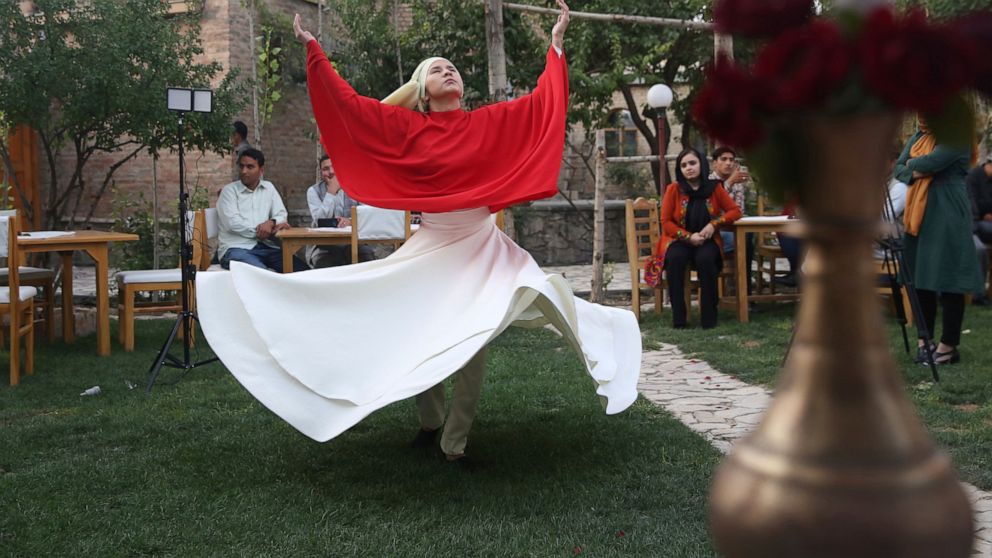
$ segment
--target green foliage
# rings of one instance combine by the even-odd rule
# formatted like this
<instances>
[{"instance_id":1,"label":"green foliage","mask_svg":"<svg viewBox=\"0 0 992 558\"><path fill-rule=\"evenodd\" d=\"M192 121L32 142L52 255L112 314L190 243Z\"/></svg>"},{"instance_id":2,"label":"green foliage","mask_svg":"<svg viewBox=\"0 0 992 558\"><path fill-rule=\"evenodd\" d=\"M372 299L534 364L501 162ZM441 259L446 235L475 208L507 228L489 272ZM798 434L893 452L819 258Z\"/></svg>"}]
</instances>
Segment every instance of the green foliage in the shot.
<instances>
[{"instance_id":1,"label":"green foliage","mask_svg":"<svg viewBox=\"0 0 992 558\"><path fill-rule=\"evenodd\" d=\"M219 63L205 64L196 61L203 53L200 43L198 22L195 18L167 16L165 3L158 0L136 0L128 2L91 2L79 0L35 0L36 12L24 15L18 2L0 2L0 93L0 108L11 125L24 124L37 131L49 172L45 226L54 227L66 216L73 220L80 210L89 210L89 219L97 202L110 187L116 169L143 151L164 151L177 145L176 115L165 108L166 86L210 87L223 70ZM189 148L222 152L227 151L229 121L240 110L243 94L232 71L214 89L213 112L187 118L185 140ZM113 161L96 184L87 184L84 178L88 164L95 155L106 155ZM63 175L61 162L67 149L75 164L73 170ZM41 208L28 208L29 214Z\"/></svg>"},{"instance_id":2,"label":"green foliage","mask_svg":"<svg viewBox=\"0 0 992 558\"><path fill-rule=\"evenodd\" d=\"M121 270L164 268L178 266L178 246L176 233L175 202L171 204L171 210L160 208L160 213L173 216L164 222L160 220L159 235L155 235L152 207L142 191L135 193L124 193L113 187L112 191L113 203L112 202L113 230L121 232L137 234L140 238L136 241L115 243L111 245L111 255L113 266ZM157 242L161 265L156 266L154 260L155 246Z\"/></svg>"},{"instance_id":3,"label":"green foliage","mask_svg":"<svg viewBox=\"0 0 992 558\"><path fill-rule=\"evenodd\" d=\"M393 18L394 2L369 3L363 0L341 0L335 6L348 35L332 45L332 58L341 62L341 72L361 94L382 99L408 79L421 60L431 56L443 56L451 59L459 69L465 85L464 102L471 107L488 100L488 55L486 50L484 10L482 3L460 0L413 0L410 4L413 20L411 27L402 33L398 32ZM547 45L537 38L530 23L520 14L505 9L504 20L508 82L531 88L543 67L543 55Z\"/></svg>"},{"instance_id":4,"label":"green foliage","mask_svg":"<svg viewBox=\"0 0 992 558\"><path fill-rule=\"evenodd\" d=\"M279 85L283 75L280 71L280 63L282 48L273 44L273 28L269 26L263 26L261 35L254 38L259 44L259 49L257 57L257 72L256 87L258 91L260 125L263 125L271 120L275 104L281 99L282 95Z\"/></svg>"},{"instance_id":5,"label":"green foliage","mask_svg":"<svg viewBox=\"0 0 992 558\"><path fill-rule=\"evenodd\" d=\"M992 1L988 0L897 0L897 6L904 8L915 6L925 8L931 16L938 18L950 17L970 11L992 9Z\"/></svg>"}]
</instances>

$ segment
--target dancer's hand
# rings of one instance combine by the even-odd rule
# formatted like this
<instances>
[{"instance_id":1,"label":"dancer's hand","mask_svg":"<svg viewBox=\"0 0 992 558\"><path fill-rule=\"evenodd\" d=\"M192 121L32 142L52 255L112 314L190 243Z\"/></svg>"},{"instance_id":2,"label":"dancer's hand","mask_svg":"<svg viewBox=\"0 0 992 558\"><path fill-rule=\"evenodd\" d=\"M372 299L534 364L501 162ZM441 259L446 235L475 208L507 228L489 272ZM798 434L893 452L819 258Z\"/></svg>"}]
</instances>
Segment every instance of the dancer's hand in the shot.
<instances>
[{"instance_id":1,"label":"dancer's hand","mask_svg":"<svg viewBox=\"0 0 992 558\"><path fill-rule=\"evenodd\" d=\"M314 39L314 37L310 32L303 29L301 23L301 18L299 14L296 14L294 19L293 26L295 36L298 41L305 44Z\"/></svg>"},{"instance_id":2,"label":"dancer's hand","mask_svg":"<svg viewBox=\"0 0 992 558\"><path fill-rule=\"evenodd\" d=\"M569 9L566 3L562 0L557 0L557 3L561 10L556 23L552 30L552 45L561 50L563 50L563 37L569 23Z\"/></svg>"}]
</instances>

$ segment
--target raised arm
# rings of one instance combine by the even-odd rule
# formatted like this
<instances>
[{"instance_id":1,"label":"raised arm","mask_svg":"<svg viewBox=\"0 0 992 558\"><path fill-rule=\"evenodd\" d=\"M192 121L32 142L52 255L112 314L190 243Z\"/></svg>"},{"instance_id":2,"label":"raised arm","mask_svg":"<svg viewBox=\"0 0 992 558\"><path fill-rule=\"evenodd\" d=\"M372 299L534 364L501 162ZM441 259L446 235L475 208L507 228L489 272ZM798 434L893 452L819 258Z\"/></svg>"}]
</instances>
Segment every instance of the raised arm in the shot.
<instances>
[{"instance_id":1,"label":"raised arm","mask_svg":"<svg viewBox=\"0 0 992 558\"><path fill-rule=\"evenodd\" d=\"M563 42L564 34L570 21L569 13L569 9L566 3L562 0L557 0L557 3L561 10L552 31L552 44L557 50L559 54L563 51Z\"/></svg>"}]
</instances>

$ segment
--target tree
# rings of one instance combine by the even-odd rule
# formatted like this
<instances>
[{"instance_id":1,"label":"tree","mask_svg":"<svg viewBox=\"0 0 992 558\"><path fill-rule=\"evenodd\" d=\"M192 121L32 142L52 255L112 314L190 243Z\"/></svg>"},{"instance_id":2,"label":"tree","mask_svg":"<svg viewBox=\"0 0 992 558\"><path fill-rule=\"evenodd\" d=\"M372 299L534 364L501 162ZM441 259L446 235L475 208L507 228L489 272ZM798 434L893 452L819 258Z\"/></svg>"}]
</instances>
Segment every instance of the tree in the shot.
<instances>
[{"instance_id":1,"label":"tree","mask_svg":"<svg viewBox=\"0 0 992 558\"><path fill-rule=\"evenodd\" d=\"M9 126L25 124L37 132L49 175L44 208L25 207L27 212L43 211L45 227L56 228L67 217L71 227L82 208L89 210L82 223L91 220L96 204L112 185L115 172L143 151L154 153L177 146L176 115L166 110L165 87L214 87L213 113L187 119L185 139L187 148L223 152L227 149L229 121L240 109L241 87L232 71L216 84L221 68L218 63L205 64L195 61L201 53L197 20L167 16L167 4L158 0L136 0L128 2L86 2L79 0L35 0L36 12L25 14L16 2L0 2L0 110ZM113 159L96 184L87 184L86 166L97 154L109 154ZM74 160L71 171L63 173L60 161L67 149ZM0 153L9 165L5 145L0 145ZM84 205L84 192L91 195Z\"/></svg>"}]
</instances>

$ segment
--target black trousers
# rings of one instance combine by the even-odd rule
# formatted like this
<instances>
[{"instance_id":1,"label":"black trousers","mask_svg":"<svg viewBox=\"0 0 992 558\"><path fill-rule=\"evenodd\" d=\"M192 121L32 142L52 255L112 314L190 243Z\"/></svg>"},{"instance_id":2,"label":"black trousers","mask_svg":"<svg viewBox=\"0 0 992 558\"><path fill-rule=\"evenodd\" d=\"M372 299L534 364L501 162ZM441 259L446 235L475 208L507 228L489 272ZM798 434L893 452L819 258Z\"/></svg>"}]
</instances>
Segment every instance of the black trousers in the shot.
<instances>
[{"instance_id":1,"label":"black trousers","mask_svg":"<svg viewBox=\"0 0 992 558\"><path fill-rule=\"evenodd\" d=\"M965 309L965 298L963 293L941 293L939 297L942 310L942 330L940 340L944 344L955 347L960 344L961 331ZM918 289L916 291L923 315L921 324L927 327L931 338L935 337L935 324L937 309L938 295L935 291ZM924 332L918 329L919 338L924 338Z\"/></svg>"},{"instance_id":2,"label":"black trousers","mask_svg":"<svg viewBox=\"0 0 992 558\"><path fill-rule=\"evenodd\" d=\"M665 255L664 267L669 289L669 296L672 308L674 327L685 327L687 323L687 310L684 297L685 289L685 272L690 263L696 271L700 284L701 294L700 298L701 328L711 328L716 326L718 301L717 290L717 281L722 264L720 248L712 238L697 247L683 241L675 241L670 244Z\"/></svg>"}]
</instances>

